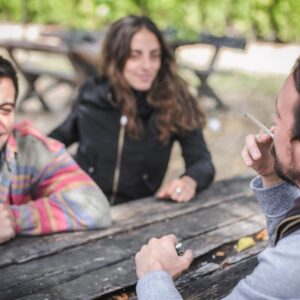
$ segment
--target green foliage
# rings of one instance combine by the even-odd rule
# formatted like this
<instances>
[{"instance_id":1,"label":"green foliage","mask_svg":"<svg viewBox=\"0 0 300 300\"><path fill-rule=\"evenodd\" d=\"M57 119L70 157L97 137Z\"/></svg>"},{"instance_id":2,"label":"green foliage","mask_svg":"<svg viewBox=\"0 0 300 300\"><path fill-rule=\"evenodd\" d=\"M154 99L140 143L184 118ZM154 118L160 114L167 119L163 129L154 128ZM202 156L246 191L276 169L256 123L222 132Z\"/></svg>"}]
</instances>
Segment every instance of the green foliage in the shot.
<instances>
[{"instance_id":1,"label":"green foliage","mask_svg":"<svg viewBox=\"0 0 300 300\"><path fill-rule=\"evenodd\" d=\"M0 0L0 17L1 19L6 21L9 20L17 21L21 21L22 13L22 2L20 1L12 1Z\"/></svg>"},{"instance_id":2,"label":"green foliage","mask_svg":"<svg viewBox=\"0 0 300 300\"><path fill-rule=\"evenodd\" d=\"M227 34L243 35L247 37L255 37L280 41L298 41L300 34L300 0L294 0L63 0L0 0L0 18L5 21L32 22L51 24L59 24L73 28L92 30L98 29L125 15L132 14L147 14L162 28L176 29L178 38L195 38L200 31L207 31L218 35Z\"/></svg>"}]
</instances>

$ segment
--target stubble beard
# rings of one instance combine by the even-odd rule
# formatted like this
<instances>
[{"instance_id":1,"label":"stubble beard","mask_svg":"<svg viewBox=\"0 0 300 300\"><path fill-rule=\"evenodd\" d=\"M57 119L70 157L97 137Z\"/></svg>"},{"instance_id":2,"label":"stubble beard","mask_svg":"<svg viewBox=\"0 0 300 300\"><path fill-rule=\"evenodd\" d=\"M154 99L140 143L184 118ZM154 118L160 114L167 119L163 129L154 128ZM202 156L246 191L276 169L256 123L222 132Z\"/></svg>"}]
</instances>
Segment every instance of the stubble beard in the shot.
<instances>
[{"instance_id":1,"label":"stubble beard","mask_svg":"<svg viewBox=\"0 0 300 300\"><path fill-rule=\"evenodd\" d=\"M284 181L293 185L297 185L296 182L300 180L300 172L295 170L294 169L293 167L295 166L294 159L294 157L292 157L292 161L290 167L285 170L281 162L279 161L274 144L271 147L271 153L274 159L274 170L278 177L282 179Z\"/></svg>"}]
</instances>

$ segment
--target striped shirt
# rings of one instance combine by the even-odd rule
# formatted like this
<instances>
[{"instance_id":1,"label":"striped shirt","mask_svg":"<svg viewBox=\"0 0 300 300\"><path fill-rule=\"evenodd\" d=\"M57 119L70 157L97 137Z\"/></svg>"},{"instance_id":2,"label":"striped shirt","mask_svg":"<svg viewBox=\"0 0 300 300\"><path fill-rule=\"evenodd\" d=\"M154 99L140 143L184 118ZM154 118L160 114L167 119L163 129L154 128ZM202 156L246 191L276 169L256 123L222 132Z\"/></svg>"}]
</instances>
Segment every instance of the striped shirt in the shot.
<instances>
[{"instance_id":1,"label":"striped shirt","mask_svg":"<svg viewBox=\"0 0 300 300\"><path fill-rule=\"evenodd\" d=\"M74 161L61 143L53 139L47 138L31 127L28 121L16 125L7 143L5 151L5 161L2 166L0 181L0 202L9 205L16 220L16 230L17 234L34 235L45 234L64 231L83 230L103 228L111 225L111 218L109 206L106 198L100 189L80 167Z\"/></svg>"}]
</instances>

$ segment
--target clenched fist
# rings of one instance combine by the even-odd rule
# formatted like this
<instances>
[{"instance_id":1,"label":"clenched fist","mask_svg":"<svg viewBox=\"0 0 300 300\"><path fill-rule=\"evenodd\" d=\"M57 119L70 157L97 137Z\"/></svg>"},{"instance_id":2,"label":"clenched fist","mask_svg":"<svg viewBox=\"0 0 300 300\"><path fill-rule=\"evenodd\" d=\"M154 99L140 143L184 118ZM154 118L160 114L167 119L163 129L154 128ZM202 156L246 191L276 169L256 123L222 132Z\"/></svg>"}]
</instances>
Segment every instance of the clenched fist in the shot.
<instances>
[{"instance_id":1,"label":"clenched fist","mask_svg":"<svg viewBox=\"0 0 300 300\"><path fill-rule=\"evenodd\" d=\"M175 246L177 242L176 236L172 234L161 237L160 239L153 238L147 243L149 244L143 246L140 251L136 254L135 259L137 276L139 279L146 275L147 273L157 271L164 271L168 273L171 277L175 278L179 276L182 272L188 269L193 259L193 255L191 250L189 249L184 252L183 256L179 256L176 251Z\"/></svg>"}]
</instances>

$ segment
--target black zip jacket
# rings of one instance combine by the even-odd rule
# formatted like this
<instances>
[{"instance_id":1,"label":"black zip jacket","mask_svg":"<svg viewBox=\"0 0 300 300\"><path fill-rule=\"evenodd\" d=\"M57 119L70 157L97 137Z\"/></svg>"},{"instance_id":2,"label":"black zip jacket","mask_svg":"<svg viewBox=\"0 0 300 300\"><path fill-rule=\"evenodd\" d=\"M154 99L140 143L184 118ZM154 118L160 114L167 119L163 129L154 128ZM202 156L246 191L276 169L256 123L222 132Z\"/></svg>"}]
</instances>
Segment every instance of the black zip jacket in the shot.
<instances>
[{"instance_id":1,"label":"black zip jacket","mask_svg":"<svg viewBox=\"0 0 300 300\"><path fill-rule=\"evenodd\" d=\"M173 143L177 139L181 146L186 168L184 175L188 175L196 180L198 192L202 190L212 182L215 172L211 157L203 137L202 130L198 129L183 135L172 136L168 143L164 144L158 140L158 133L154 125L155 110L147 104L145 93L135 92L138 114L144 125L143 137L138 140L131 139L126 133L122 151L119 184L115 204L154 195L162 183L168 164ZM121 113L112 103L112 93L108 80L103 78L94 78L87 81L81 88L73 109L65 121L48 136L58 140L68 146L75 142L79 142L78 150L75 158L78 163L93 179L100 187L109 199L111 195L116 162Z\"/></svg>"}]
</instances>

